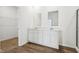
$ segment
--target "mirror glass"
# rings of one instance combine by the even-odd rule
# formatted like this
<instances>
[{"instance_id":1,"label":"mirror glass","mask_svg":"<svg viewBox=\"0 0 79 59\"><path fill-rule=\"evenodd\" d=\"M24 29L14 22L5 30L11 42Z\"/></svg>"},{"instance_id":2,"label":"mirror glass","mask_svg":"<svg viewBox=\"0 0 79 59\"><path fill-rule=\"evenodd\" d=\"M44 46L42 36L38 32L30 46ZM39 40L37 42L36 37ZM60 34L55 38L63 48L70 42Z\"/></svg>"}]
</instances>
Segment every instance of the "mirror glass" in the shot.
<instances>
[{"instance_id":1,"label":"mirror glass","mask_svg":"<svg viewBox=\"0 0 79 59\"><path fill-rule=\"evenodd\" d=\"M58 26L58 11L50 11L52 12L48 12L48 20L49 20L51 24L49 25L54 26Z\"/></svg>"}]
</instances>

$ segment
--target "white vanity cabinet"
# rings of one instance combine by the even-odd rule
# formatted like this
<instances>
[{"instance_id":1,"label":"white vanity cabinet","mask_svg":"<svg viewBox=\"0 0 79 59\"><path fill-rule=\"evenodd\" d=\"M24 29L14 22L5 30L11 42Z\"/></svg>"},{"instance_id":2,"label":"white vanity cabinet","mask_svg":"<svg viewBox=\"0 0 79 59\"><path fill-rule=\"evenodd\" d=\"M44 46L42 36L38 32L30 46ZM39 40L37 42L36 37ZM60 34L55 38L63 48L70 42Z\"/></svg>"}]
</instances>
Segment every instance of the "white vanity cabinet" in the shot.
<instances>
[{"instance_id":1,"label":"white vanity cabinet","mask_svg":"<svg viewBox=\"0 0 79 59\"><path fill-rule=\"evenodd\" d=\"M29 42L30 42L42 45L47 46L49 47L58 49L58 48L59 43L58 45L59 41L58 43L59 39L58 31L52 30L39 29L35 30L34 28L33 30L29 30Z\"/></svg>"}]
</instances>

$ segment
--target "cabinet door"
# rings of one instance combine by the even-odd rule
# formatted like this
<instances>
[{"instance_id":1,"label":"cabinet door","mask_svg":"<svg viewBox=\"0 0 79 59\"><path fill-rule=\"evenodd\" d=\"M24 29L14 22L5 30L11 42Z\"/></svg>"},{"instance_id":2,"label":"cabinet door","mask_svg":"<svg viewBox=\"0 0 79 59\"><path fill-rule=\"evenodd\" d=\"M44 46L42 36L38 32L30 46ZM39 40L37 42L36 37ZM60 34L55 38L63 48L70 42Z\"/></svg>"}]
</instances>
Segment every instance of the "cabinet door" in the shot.
<instances>
[{"instance_id":1,"label":"cabinet door","mask_svg":"<svg viewBox=\"0 0 79 59\"><path fill-rule=\"evenodd\" d=\"M34 31L33 30L29 30L28 35L29 42L34 42Z\"/></svg>"},{"instance_id":2,"label":"cabinet door","mask_svg":"<svg viewBox=\"0 0 79 59\"><path fill-rule=\"evenodd\" d=\"M38 35L38 31L36 30L30 30L29 33L29 42L36 43L38 43L39 40Z\"/></svg>"},{"instance_id":3,"label":"cabinet door","mask_svg":"<svg viewBox=\"0 0 79 59\"><path fill-rule=\"evenodd\" d=\"M42 44L48 46L49 42L49 34L48 30L43 30L45 31L42 31L43 36L42 39Z\"/></svg>"},{"instance_id":4,"label":"cabinet door","mask_svg":"<svg viewBox=\"0 0 79 59\"><path fill-rule=\"evenodd\" d=\"M33 37L34 35L33 43L38 43L39 38L38 37L38 31L36 30L34 30Z\"/></svg>"},{"instance_id":5,"label":"cabinet door","mask_svg":"<svg viewBox=\"0 0 79 59\"><path fill-rule=\"evenodd\" d=\"M43 39L43 35L41 30L38 30L38 44L42 44L43 41L42 37Z\"/></svg>"},{"instance_id":6,"label":"cabinet door","mask_svg":"<svg viewBox=\"0 0 79 59\"><path fill-rule=\"evenodd\" d=\"M59 32L57 31L52 30L51 29L49 38L49 42L48 46L53 48L57 48L58 50L59 46L58 48L59 45L58 40L59 42L58 38L59 40L59 34L58 36Z\"/></svg>"}]
</instances>

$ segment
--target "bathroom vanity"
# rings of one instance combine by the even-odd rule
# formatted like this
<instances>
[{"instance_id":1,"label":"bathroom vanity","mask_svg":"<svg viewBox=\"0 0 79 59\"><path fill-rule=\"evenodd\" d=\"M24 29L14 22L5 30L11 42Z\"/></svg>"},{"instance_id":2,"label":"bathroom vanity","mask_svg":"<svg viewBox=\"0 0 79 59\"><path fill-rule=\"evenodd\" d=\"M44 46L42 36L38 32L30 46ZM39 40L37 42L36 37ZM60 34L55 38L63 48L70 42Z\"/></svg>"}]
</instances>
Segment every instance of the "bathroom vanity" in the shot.
<instances>
[{"instance_id":1,"label":"bathroom vanity","mask_svg":"<svg viewBox=\"0 0 79 59\"><path fill-rule=\"evenodd\" d=\"M29 29L29 31L27 32L29 32L28 36L29 42L30 42L42 45L47 46L49 47L58 49L59 47L58 48L59 42L58 43L59 39L59 31L57 30L49 29L51 30L47 29Z\"/></svg>"}]
</instances>

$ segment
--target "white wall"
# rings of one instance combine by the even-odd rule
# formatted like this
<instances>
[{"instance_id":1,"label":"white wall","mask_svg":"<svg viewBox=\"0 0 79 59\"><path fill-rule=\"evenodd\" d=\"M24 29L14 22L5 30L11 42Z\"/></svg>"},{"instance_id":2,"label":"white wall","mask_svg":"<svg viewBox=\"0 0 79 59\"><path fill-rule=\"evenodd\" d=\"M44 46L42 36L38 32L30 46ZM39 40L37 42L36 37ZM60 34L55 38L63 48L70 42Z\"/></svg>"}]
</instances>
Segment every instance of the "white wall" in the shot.
<instances>
[{"instance_id":1,"label":"white wall","mask_svg":"<svg viewBox=\"0 0 79 59\"><path fill-rule=\"evenodd\" d=\"M0 7L0 41L9 39L15 37L17 37L18 32L17 29L17 23L16 14L17 10L16 12L16 7L9 7L3 6L5 7Z\"/></svg>"},{"instance_id":2,"label":"white wall","mask_svg":"<svg viewBox=\"0 0 79 59\"><path fill-rule=\"evenodd\" d=\"M79 7L73 6L71 7L62 7L62 12L63 10L62 15L63 13L62 18L63 18L62 21L62 25L63 37L62 35L63 41L63 45L65 46L74 47L72 48L76 47L76 11Z\"/></svg>"},{"instance_id":3,"label":"white wall","mask_svg":"<svg viewBox=\"0 0 79 59\"><path fill-rule=\"evenodd\" d=\"M27 32L28 34L28 29L33 27L33 14L32 10L33 12L32 7L27 7L29 6L25 7L18 7L18 25L19 31L18 29L19 36L18 34L19 39L19 43L18 41L19 46L21 46L28 42L28 36Z\"/></svg>"}]
</instances>

